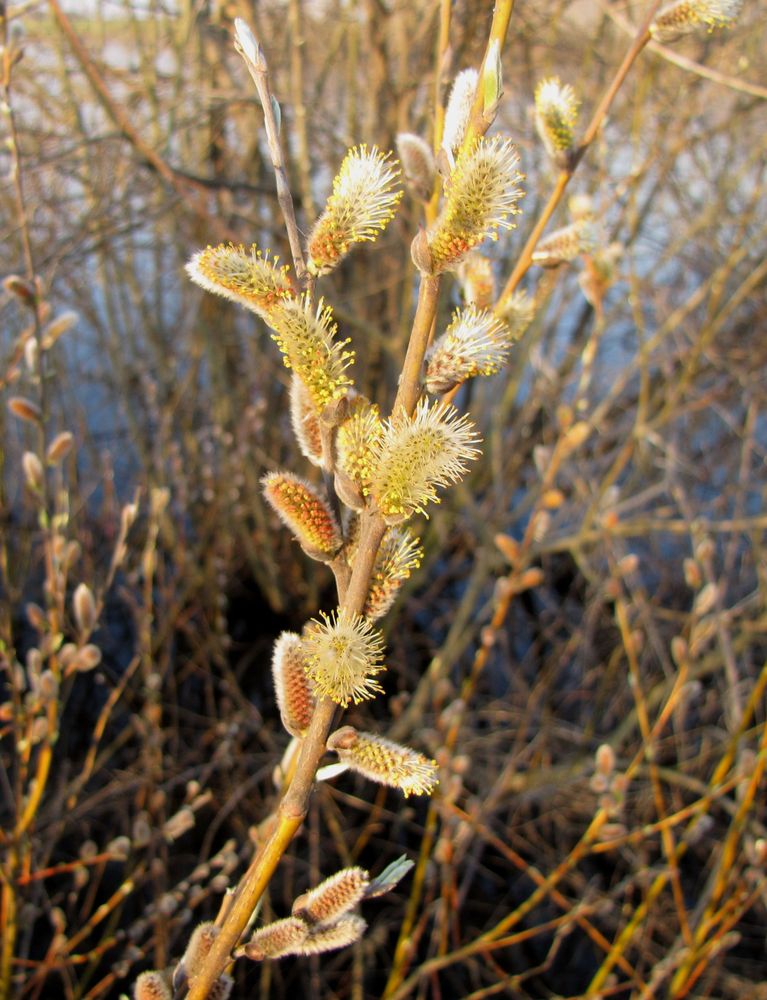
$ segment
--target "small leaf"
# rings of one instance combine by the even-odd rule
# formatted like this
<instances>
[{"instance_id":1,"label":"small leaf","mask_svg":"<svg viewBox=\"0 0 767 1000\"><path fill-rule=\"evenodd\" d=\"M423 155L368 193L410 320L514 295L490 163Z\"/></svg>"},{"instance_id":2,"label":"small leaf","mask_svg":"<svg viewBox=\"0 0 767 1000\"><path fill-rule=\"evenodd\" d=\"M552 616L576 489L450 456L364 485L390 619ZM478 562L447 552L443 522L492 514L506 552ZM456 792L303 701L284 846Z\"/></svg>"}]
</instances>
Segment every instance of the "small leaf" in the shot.
<instances>
[{"instance_id":1,"label":"small leaf","mask_svg":"<svg viewBox=\"0 0 767 1000\"><path fill-rule=\"evenodd\" d=\"M337 763L326 765L320 768L317 772L315 778L316 781L327 781L349 770L349 766L345 763L337 762Z\"/></svg>"},{"instance_id":2,"label":"small leaf","mask_svg":"<svg viewBox=\"0 0 767 1000\"><path fill-rule=\"evenodd\" d=\"M374 898L382 895L394 889L397 885L414 866L413 861L402 855L386 867L379 875L372 879L368 886L365 894L366 898Z\"/></svg>"}]
</instances>

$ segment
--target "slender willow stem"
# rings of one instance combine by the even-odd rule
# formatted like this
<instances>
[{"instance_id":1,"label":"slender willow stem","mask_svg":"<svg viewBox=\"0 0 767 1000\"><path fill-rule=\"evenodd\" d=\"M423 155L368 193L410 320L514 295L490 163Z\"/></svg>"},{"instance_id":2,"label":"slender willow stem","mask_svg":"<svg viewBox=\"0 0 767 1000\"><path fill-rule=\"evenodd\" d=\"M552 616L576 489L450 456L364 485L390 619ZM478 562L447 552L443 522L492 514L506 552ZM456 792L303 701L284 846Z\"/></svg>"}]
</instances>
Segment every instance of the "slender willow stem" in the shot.
<instances>
[{"instance_id":1,"label":"slender willow stem","mask_svg":"<svg viewBox=\"0 0 767 1000\"><path fill-rule=\"evenodd\" d=\"M324 698L317 706L308 732L302 744L294 776L279 805L274 828L258 851L245 874L225 915L218 935L204 965L189 987L188 1000L205 1000L216 981L226 968L231 956L248 924L255 908L291 841L300 828L306 816L318 766L325 752L326 744L337 713L337 704ZM347 611L360 613L367 597L372 569L385 529L383 519L377 514L364 515L357 555L343 606Z\"/></svg>"},{"instance_id":2,"label":"slender willow stem","mask_svg":"<svg viewBox=\"0 0 767 1000\"><path fill-rule=\"evenodd\" d=\"M421 370L436 313L440 286L440 276L421 275L416 313L393 409L393 413L402 407L409 415L413 412L421 394Z\"/></svg>"}]
</instances>

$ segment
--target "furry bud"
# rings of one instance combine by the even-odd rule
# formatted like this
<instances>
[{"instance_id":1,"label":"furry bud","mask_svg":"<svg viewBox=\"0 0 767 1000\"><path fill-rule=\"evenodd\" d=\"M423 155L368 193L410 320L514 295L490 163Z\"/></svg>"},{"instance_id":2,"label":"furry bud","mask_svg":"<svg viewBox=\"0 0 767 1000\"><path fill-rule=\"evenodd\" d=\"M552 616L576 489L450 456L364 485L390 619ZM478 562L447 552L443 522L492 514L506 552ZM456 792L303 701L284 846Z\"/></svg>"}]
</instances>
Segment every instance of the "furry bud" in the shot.
<instances>
[{"instance_id":1,"label":"furry bud","mask_svg":"<svg viewBox=\"0 0 767 1000\"><path fill-rule=\"evenodd\" d=\"M340 528L330 507L310 483L288 472L272 472L262 478L263 494L283 522L293 533L307 553L313 557L323 560L330 560L342 545L343 540Z\"/></svg>"},{"instance_id":2,"label":"furry bud","mask_svg":"<svg viewBox=\"0 0 767 1000\"><path fill-rule=\"evenodd\" d=\"M321 884L296 899L292 908L292 914L311 924L325 924L332 922L355 907L365 895L370 880L368 872L359 867L350 867L342 870L325 880Z\"/></svg>"},{"instance_id":3,"label":"furry bud","mask_svg":"<svg viewBox=\"0 0 767 1000\"><path fill-rule=\"evenodd\" d=\"M292 632L283 632L275 642L272 663L272 670L277 702L285 729L293 736L300 737L304 735L310 724L315 705L315 699L307 673L307 663L303 648L301 637Z\"/></svg>"}]
</instances>

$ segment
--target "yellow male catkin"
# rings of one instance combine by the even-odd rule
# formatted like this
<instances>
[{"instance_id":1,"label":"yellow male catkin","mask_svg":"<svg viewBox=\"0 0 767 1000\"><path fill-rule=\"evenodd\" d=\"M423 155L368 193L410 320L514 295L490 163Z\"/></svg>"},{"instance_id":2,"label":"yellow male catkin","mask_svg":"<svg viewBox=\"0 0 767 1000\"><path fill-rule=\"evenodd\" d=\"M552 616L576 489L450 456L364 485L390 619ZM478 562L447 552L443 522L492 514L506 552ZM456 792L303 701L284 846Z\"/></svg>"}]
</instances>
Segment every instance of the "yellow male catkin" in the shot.
<instances>
[{"instance_id":1,"label":"yellow male catkin","mask_svg":"<svg viewBox=\"0 0 767 1000\"><path fill-rule=\"evenodd\" d=\"M426 273L438 274L455 267L487 237L495 239L499 228L514 228L510 216L518 213L517 203L523 192L518 186L523 177L517 170L519 158L511 142L506 138L495 136L489 139L483 136L460 154L445 186L445 204L439 217L427 233L425 243L417 237L413 255L419 268Z\"/></svg>"},{"instance_id":2,"label":"yellow male catkin","mask_svg":"<svg viewBox=\"0 0 767 1000\"><path fill-rule=\"evenodd\" d=\"M548 153L557 164L564 165L575 144L575 126L577 122L579 102L571 85L562 85L556 76L541 81L535 89L535 125Z\"/></svg>"},{"instance_id":3,"label":"yellow male catkin","mask_svg":"<svg viewBox=\"0 0 767 1000\"><path fill-rule=\"evenodd\" d=\"M351 481L359 498L364 501L370 491L370 485L374 468L376 448L383 432L383 425L378 407L363 396L357 396L351 402L349 415L339 426L336 437L337 461L339 471ZM347 498L344 494L344 484L338 483L342 499L355 509L361 509L362 505L356 496Z\"/></svg>"},{"instance_id":4,"label":"yellow male catkin","mask_svg":"<svg viewBox=\"0 0 767 1000\"><path fill-rule=\"evenodd\" d=\"M480 453L476 446L480 440L467 416L460 416L455 408L438 404L430 407L424 398L418 405L412 418L400 410L388 420L378 446L370 490L379 510L389 524L399 523L424 510L429 502L438 502L437 488L459 481L467 471L467 462L476 459Z\"/></svg>"},{"instance_id":5,"label":"yellow male catkin","mask_svg":"<svg viewBox=\"0 0 767 1000\"><path fill-rule=\"evenodd\" d=\"M411 749L376 735L357 731L352 726L345 726L333 733L327 743L328 749L335 752L341 761L354 771L375 782L400 789L405 796L429 794L438 783L438 771L436 762Z\"/></svg>"},{"instance_id":6,"label":"yellow male catkin","mask_svg":"<svg viewBox=\"0 0 767 1000\"><path fill-rule=\"evenodd\" d=\"M320 275L332 271L356 242L374 241L389 223L402 196L402 191L396 187L400 172L397 164L375 147L369 149L363 145L349 150L333 183L333 190L322 214L315 224L308 241L308 269L314 274Z\"/></svg>"},{"instance_id":7,"label":"yellow male catkin","mask_svg":"<svg viewBox=\"0 0 767 1000\"><path fill-rule=\"evenodd\" d=\"M346 395L352 383L346 372L354 357L353 352L345 349L348 341L337 341L335 337L337 329L330 307L321 299L315 309L309 296L304 295L297 299L286 299L270 310L265 319L282 354L285 366L294 371L304 384L313 403L319 413L330 403Z\"/></svg>"},{"instance_id":8,"label":"yellow male catkin","mask_svg":"<svg viewBox=\"0 0 767 1000\"><path fill-rule=\"evenodd\" d=\"M424 554L418 538L414 537L408 528L390 527L381 543L373 568L368 595L362 614L370 621L375 621L384 616L394 602L403 584L411 576L411 571L419 567Z\"/></svg>"},{"instance_id":9,"label":"yellow male catkin","mask_svg":"<svg viewBox=\"0 0 767 1000\"><path fill-rule=\"evenodd\" d=\"M742 0L676 0L661 9L655 17L649 29L653 38L662 43L673 42L684 35L703 28L711 29L730 25L737 17L742 7Z\"/></svg>"},{"instance_id":10,"label":"yellow male catkin","mask_svg":"<svg viewBox=\"0 0 767 1000\"><path fill-rule=\"evenodd\" d=\"M385 670L383 663L383 637L363 616L341 609L329 615L320 612L322 621L312 620L304 629L304 646L306 657L306 669L319 697L327 697L344 707L373 697L383 689L374 677Z\"/></svg>"},{"instance_id":11,"label":"yellow male catkin","mask_svg":"<svg viewBox=\"0 0 767 1000\"><path fill-rule=\"evenodd\" d=\"M194 254L185 267L191 280L206 290L230 299L261 315L265 315L277 303L295 295L295 291L287 274L287 266L279 267L277 259L270 259L268 250L264 255L254 244L248 251L243 245L223 244L214 247L210 246Z\"/></svg>"},{"instance_id":12,"label":"yellow male catkin","mask_svg":"<svg viewBox=\"0 0 767 1000\"><path fill-rule=\"evenodd\" d=\"M453 320L443 335L436 340L426 354L424 383L428 392L435 394L445 393L470 378L480 375L490 375L496 373L506 362L510 346L509 331L505 323L490 311L469 306L454 313Z\"/></svg>"}]
</instances>

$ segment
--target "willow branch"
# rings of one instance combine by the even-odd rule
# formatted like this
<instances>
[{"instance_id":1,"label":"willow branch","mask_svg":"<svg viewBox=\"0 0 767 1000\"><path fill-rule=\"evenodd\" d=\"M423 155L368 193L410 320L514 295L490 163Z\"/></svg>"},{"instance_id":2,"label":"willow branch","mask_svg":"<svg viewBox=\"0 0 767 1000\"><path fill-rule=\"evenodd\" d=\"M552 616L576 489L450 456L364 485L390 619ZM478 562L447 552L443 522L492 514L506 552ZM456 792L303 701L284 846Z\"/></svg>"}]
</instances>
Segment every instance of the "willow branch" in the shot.
<instances>
[{"instance_id":1,"label":"willow branch","mask_svg":"<svg viewBox=\"0 0 767 1000\"><path fill-rule=\"evenodd\" d=\"M601 128L612 104L626 77L642 51L650 40L649 29L662 0L654 0L613 78L594 112L580 145L574 152L566 166L559 173L554 188L526 242L511 274L499 298L499 303L512 294L531 265L533 254L543 232L560 201L572 176Z\"/></svg>"}]
</instances>

